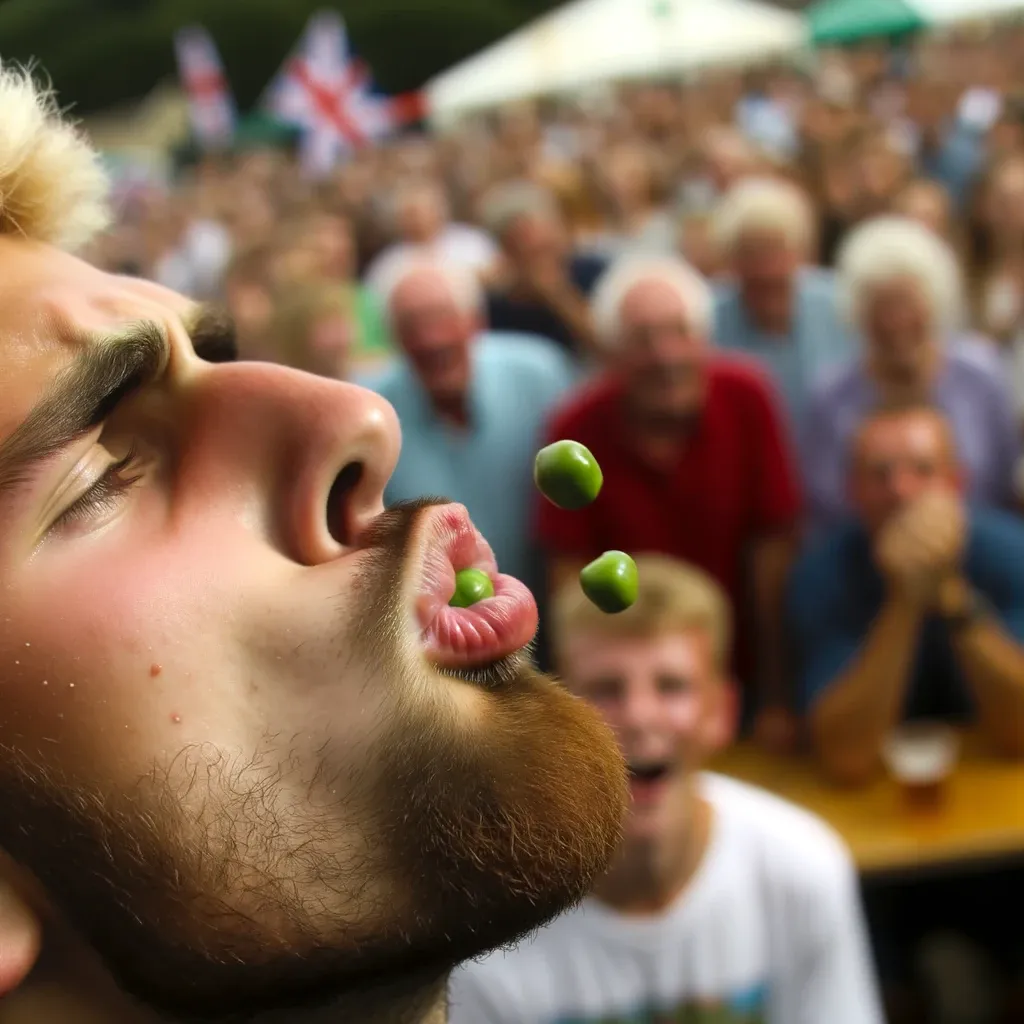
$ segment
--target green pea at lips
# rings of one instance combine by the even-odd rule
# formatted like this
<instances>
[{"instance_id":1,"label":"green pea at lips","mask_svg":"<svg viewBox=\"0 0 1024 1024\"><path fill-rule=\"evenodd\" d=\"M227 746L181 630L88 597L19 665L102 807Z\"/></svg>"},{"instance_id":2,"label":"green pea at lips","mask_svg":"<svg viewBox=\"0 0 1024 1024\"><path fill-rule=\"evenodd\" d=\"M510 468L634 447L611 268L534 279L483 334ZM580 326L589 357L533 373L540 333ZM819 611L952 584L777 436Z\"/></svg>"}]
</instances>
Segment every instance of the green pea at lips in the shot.
<instances>
[{"instance_id":1,"label":"green pea at lips","mask_svg":"<svg viewBox=\"0 0 1024 1024\"><path fill-rule=\"evenodd\" d=\"M580 583L585 596L603 612L610 614L623 612L635 603L638 593L638 572L634 560L626 553L619 551L608 551L585 567L580 573Z\"/></svg>"},{"instance_id":2,"label":"green pea at lips","mask_svg":"<svg viewBox=\"0 0 1024 1024\"><path fill-rule=\"evenodd\" d=\"M534 479L538 488L551 502L560 508L572 511L584 508L596 499L603 485L603 474L597 461L589 450L580 443L569 440L560 440L539 451L535 459Z\"/></svg>"},{"instance_id":3,"label":"green pea at lips","mask_svg":"<svg viewBox=\"0 0 1024 1024\"><path fill-rule=\"evenodd\" d=\"M467 608L480 601L494 596L494 586L489 576L483 571L476 569L467 569L456 573L456 590L448 604L453 607Z\"/></svg>"}]
</instances>

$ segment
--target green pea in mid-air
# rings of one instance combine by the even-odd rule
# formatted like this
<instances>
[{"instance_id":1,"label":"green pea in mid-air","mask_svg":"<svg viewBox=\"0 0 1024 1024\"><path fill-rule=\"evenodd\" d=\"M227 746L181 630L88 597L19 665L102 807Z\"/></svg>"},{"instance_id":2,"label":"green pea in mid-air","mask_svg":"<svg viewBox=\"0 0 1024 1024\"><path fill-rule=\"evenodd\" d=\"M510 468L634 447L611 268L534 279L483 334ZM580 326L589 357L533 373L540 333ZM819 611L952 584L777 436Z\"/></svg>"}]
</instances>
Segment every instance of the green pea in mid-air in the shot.
<instances>
[{"instance_id":1,"label":"green pea in mid-air","mask_svg":"<svg viewBox=\"0 0 1024 1024\"><path fill-rule=\"evenodd\" d=\"M467 569L456 573L456 590L448 604L453 607L466 608L480 601L494 596L494 586L489 576L483 571L476 569Z\"/></svg>"},{"instance_id":2,"label":"green pea in mid-air","mask_svg":"<svg viewBox=\"0 0 1024 1024\"><path fill-rule=\"evenodd\" d=\"M584 593L591 602L605 613L612 614L623 612L635 603L638 593L638 572L634 560L626 553L619 551L608 551L580 571L580 583Z\"/></svg>"},{"instance_id":3,"label":"green pea in mid-air","mask_svg":"<svg viewBox=\"0 0 1024 1024\"><path fill-rule=\"evenodd\" d=\"M603 485L603 474L597 461L589 450L580 443L569 440L560 440L540 450L535 458L534 479L540 491L555 505L566 510L579 510L592 503L597 497Z\"/></svg>"}]
</instances>

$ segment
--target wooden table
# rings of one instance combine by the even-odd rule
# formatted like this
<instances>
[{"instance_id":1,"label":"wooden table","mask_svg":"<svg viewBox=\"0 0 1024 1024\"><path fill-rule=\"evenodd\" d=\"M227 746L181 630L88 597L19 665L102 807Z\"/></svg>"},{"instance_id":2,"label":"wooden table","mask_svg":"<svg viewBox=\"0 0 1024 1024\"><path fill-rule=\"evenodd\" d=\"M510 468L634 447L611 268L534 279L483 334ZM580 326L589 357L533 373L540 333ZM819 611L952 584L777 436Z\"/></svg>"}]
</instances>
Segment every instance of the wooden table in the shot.
<instances>
[{"instance_id":1,"label":"wooden table","mask_svg":"<svg viewBox=\"0 0 1024 1024\"><path fill-rule=\"evenodd\" d=\"M994 858L1024 857L1024 763L1014 763L988 756L976 740L969 736L943 806L932 810L919 810L908 807L897 784L883 773L875 782L860 790L841 789L825 781L816 765L806 757L775 758L745 743L737 746L714 762L711 769L763 787L820 815L845 838L863 875L895 873L969 863Z\"/></svg>"}]
</instances>

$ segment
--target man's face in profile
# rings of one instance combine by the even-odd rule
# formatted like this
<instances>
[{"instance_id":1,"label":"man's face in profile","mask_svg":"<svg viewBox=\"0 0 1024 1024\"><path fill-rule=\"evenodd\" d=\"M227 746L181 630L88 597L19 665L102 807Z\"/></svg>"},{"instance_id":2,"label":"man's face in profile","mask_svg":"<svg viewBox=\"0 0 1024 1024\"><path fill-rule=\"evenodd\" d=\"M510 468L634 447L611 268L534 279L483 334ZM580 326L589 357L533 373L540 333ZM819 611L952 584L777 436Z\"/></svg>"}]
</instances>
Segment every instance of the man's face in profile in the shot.
<instances>
[{"instance_id":1,"label":"man's face in profile","mask_svg":"<svg viewBox=\"0 0 1024 1024\"><path fill-rule=\"evenodd\" d=\"M454 619L441 594L456 561L487 559L458 508L422 505L382 513L381 494L399 453L399 430L391 407L361 389L265 364L223 363L223 328L155 284L111 277L47 246L7 237L0 245L0 848L37 879L53 907L101 956L120 985L166 1018L243 1020L256 1009L350 998L415 977L440 977L456 962L520 935L584 894L613 852L624 798L624 773L612 739L593 713L533 671L518 652L535 631L536 610L510 580L499 586L499 623Z\"/></svg>"}]
</instances>

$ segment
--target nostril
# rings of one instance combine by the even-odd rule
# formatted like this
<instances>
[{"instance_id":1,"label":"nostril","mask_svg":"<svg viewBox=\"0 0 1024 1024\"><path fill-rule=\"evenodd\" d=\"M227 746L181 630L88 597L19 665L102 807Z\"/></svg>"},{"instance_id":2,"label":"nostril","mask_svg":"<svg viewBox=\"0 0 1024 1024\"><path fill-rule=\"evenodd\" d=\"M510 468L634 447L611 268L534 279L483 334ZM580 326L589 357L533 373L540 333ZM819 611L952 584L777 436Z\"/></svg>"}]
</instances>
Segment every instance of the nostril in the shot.
<instances>
[{"instance_id":1,"label":"nostril","mask_svg":"<svg viewBox=\"0 0 1024 1024\"><path fill-rule=\"evenodd\" d=\"M364 469L362 463L352 462L345 466L337 476L329 492L327 503L327 525L332 538L338 543L344 546L350 546L352 539L350 535L350 524L348 520L349 506L349 497L362 478Z\"/></svg>"}]
</instances>

